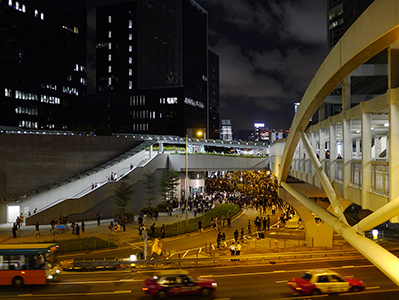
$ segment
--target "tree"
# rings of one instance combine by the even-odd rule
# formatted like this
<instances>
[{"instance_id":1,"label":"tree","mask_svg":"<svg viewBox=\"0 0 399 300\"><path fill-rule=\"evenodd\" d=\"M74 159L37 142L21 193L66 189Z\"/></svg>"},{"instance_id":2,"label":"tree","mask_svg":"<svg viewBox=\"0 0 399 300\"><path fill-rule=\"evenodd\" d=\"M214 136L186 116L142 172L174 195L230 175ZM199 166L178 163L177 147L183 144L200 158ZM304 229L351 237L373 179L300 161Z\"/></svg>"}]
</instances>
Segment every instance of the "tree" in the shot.
<instances>
[{"instance_id":1,"label":"tree","mask_svg":"<svg viewBox=\"0 0 399 300\"><path fill-rule=\"evenodd\" d=\"M115 201L117 205L121 207L121 212L125 212L125 209L132 197L131 197L135 191L132 184L129 184L127 179L128 177L129 176L125 176L120 180L116 189L114 189L114 194L116 197Z\"/></svg>"},{"instance_id":2,"label":"tree","mask_svg":"<svg viewBox=\"0 0 399 300\"><path fill-rule=\"evenodd\" d=\"M159 182L160 192L161 195L165 202L167 199L169 195L170 200L174 198L175 190L177 186L179 183L180 177L178 172L174 170L167 170L169 171L165 171Z\"/></svg>"},{"instance_id":3,"label":"tree","mask_svg":"<svg viewBox=\"0 0 399 300\"><path fill-rule=\"evenodd\" d=\"M156 199L156 198L154 194L156 185L155 182L155 177L154 173L153 173L148 172L144 174L143 179L144 190L146 194L147 195L143 198L146 200L147 200L148 207L151 207L151 202Z\"/></svg>"}]
</instances>

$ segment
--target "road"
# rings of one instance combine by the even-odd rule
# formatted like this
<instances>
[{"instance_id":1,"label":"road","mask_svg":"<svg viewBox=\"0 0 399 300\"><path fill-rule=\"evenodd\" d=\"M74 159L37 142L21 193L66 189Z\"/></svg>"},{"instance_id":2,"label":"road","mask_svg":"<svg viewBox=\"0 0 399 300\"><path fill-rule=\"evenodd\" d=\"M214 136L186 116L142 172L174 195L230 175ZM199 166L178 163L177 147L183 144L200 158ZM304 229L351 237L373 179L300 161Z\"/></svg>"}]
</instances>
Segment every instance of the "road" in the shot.
<instances>
[{"instance_id":1,"label":"road","mask_svg":"<svg viewBox=\"0 0 399 300\"><path fill-rule=\"evenodd\" d=\"M165 256L170 254L170 258L176 259L180 256L182 258L191 256L192 257L205 250L205 243L209 243L213 244L213 249L215 248L216 244L217 231L213 229L207 229L201 234L196 232L184 235L163 239L163 248L165 251ZM137 243L116 249L99 251L94 252L63 255L60 258L61 260L75 258L73 259L109 258L125 258L138 252L143 252L143 243ZM228 247L230 240L234 237L233 233L237 228L240 233L241 228L244 228L246 234L247 231L248 220L251 220L252 227L254 227L253 220L260 214L256 210L250 209L245 211L238 219L233 220L231 228L225 227L219 229L226 234L226 242L223 246ZM303 230L299 231L293 230L289 230L292 239L304 239L304 234ZM271 224L274 225L277 221L277 215L271 216ZM131 234L137 234L136 230Z\"/></svg>"},{"instance_id":2,"label":"road","mask_svg":"<svg viewBox=\"0 0 399 300\"><path fill-rule=\"evenodd\" d=\"M363 280L367 287L366 291L356 294L336 295L328 296L328 300L335 299L339 296L349 300L380 299L397 299L399 295L399 288L374 266L364 259L340 260L314 262L300 261L293 263L286 263L254 265L250 266L237 264L231 266L188 269L194 276L214 279L219 285L218 289L209 299L239 300L256 299L305 299L294 295L287 287L286 283L289 278L298 276L308 269L319 268L330 268L345 276L352 276ZM76 299L82 295L86 299L152 299L141 291L143 279L153 276L154 271L144 270L134 270L99 272L75 272L71 273L65 272L61 274L58 281L46 286L26 286L20 289L16 289L12 287L1 287L0 299ZM202 297L190 297L181 297L181 299L205 299ZM324 295L316 299L327 299ZM305 297L310 300L313 297Z\"/></svg>"}]
</instances>

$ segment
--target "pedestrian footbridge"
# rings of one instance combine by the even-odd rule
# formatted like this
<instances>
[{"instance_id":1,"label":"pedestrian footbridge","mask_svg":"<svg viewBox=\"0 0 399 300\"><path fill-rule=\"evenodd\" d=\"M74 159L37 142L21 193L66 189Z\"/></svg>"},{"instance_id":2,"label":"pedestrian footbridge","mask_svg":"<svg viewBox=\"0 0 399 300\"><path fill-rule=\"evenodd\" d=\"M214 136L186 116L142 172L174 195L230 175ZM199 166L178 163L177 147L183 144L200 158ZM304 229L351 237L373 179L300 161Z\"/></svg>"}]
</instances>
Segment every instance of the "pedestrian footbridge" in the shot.
<instances>
[{"instance_id":1,"label":"pedestrian footbridge","mask_svg":"<svg viewBox=\"0 0 399 300\"><path fill-rule=\"evenodd\" d=\"M296 115L293 120L288 138L274 143L270 150L271 169L278 178L280 189L280 196L290 202L300 212L306 228L318 228L306 233L321 245L328 246L332 240L332 229L338 233L397 284L399 284L399 259L381 247L375 242L365 238L365 232L386 221L399 222L399 208L399 157L399 71L399 0L375 1L353 25L330 52L313 78L302 99ZM357 104L350 90L352 76L362 74L368 76L385 70L387 78L387 88L385 93L378 95L369 95ZM341 101L342 112L309 127L309 121L316 112L323 109L326 100L338 86L342 89ZM353 226L349 225L343 211L351 202L373 212ZM311 200L309 194L310 189L317 189L329 199L330 205L329 209L324 209ZM387 52L387 62L380 65L361 65L383 51ZM314 224L314 213L323 220L323 224ZM294 177L297 183L291 183Z\"/></svg>"}]
</instances>

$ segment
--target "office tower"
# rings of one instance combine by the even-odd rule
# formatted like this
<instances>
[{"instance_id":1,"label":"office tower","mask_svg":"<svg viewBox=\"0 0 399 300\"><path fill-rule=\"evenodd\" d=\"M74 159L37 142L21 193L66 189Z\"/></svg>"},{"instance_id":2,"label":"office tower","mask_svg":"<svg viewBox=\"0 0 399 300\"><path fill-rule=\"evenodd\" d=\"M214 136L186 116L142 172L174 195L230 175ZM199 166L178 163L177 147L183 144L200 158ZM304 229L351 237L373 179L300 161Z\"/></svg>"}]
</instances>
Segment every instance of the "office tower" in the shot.
<instances>
[{"instance_id":1,"label":"office tower","mask_svg":"<svg viewBox=\"0 0 399 300\"><path fill-rule=\"evenodd\" d=\"M388 87L387 66L387 51L383 50L365 63L346 78L346 80L337 87L325 101L319 111L319 121L339 113L344 109L341 102L343 90L350 96L350 101L346 109L357 105L363 101L371 99L377 95L385 93ZM328 0L327 15L328 49L330 50L338 43L340 39L351 27L361 15L375 0Z\"/></svg>"},{"instance_id":2,"label":"office tower","mask_svg":"<svg viewBox=\"0 0 399 300\"><path fill-rule=\"evenodd\" d=\"M79 124L84 122L86 88L86 0L59 0L55 1L39 0L1 0L0 5L0 125L31 130L38 129L56 129L73 130Z\"/></svg>"},{"instance_id":3,"label":"office tower","mask_svg":"<svg viewBox=\"0 0 399 300\"><path fill-rule=\"evenodd\" d=\"M207 36L207 12L193 0L161 0L153 1L133 0L128 2L97 7L96 14L96 78L98 102L100 107L100 119L111 126L111 131L140 133L185 135L190 132L206 129L208 137L209 116L208 87L209 81L208 70L209 66ZM211 106L216 107L218 100ZM210 74L218 74L212 70ZM210 54L214 61L214 54Z\"/></svg>"}]
</instances>

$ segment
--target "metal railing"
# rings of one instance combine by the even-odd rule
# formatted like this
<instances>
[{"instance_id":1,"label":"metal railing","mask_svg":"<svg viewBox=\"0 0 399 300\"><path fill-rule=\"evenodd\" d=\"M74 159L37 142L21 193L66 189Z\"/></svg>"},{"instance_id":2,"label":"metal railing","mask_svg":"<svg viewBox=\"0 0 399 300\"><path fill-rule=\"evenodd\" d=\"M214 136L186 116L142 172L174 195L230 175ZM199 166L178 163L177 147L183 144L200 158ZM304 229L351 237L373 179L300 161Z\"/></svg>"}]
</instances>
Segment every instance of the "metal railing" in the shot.
<instances>
[{"instance_id":1,"label":"metal railing","mask_svg":"<svg viewBox=\"0 0 399 300\"><path fill-rule=\"evenodd\" d=\"M386 162L380 161L373 161L371 165L371 191L375 193L380 194L384 196L389 196L389 163L385 161Z\"/></svg>"}]
</instances>

